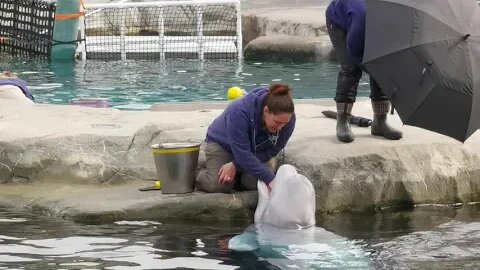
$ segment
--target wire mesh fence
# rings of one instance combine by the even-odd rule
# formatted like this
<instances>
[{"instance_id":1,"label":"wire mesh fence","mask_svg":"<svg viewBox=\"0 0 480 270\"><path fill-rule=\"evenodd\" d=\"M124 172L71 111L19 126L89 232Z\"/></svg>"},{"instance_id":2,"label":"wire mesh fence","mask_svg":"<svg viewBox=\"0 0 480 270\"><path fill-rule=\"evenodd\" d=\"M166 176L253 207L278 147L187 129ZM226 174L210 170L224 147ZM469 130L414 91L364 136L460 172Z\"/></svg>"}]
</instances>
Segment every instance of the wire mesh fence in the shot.
<instances>
[{"instance_id":1,"label":"wire mesh fence","mask_svg":"<svg viewBox=\"0 0 480 270\"><path fill-rule=\"evenodd\" d=\"M0 51L12 53L43 55L50 56L52 45L54 24L56 5L52 1L32 0L0 0Z\"/></svg>"},{"instance_id":2,"label":"wire mesh fence","mask_svg":"<svg viewBox=\"0 0 480 270\"><path fill-rule=\"evenodd\" d=\"M106 4L90 5L83 25L84 36L77 41L81 43L79 50L85 55L83 59L158 59L171 58L228 59L241 58L241 46L240 5L238 0L195 0L189 1L126 2L118 4ZM54 42L53 37L56 7L56 1L42 0L0 0L0 51L12 53L35 54L50 56Z\"/></svg>"},{"instance_id":3,"label":"wire mesh fence","mask_svg":"<svg viewBox=\"0 0 480 270\"><path fill-rule=\"evenodd\" d=\"M241 33L239 23L239 6L238 1L196 1L172 1L95 5L88 5L85 21L85 42L82 46L87 59L115 60L122 59L155 59L176 58L220 59L238 58L241 51Z\"/></svg>"}]
</instances>

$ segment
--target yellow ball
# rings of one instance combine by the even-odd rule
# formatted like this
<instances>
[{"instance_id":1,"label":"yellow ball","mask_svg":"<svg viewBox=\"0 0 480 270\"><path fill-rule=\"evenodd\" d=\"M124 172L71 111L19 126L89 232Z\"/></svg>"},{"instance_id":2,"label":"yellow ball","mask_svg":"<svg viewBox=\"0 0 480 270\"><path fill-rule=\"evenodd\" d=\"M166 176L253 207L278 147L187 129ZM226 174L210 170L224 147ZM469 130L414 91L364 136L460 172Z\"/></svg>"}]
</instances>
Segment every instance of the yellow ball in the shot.
<instances>
[{"instance_id":1,"label":"yellow ball","mask_svg":"<svg viewBox=\"0 0 480 270\"><path fill-rule=\"evenodd\" d=\"M155 188L160 189L161 187L161 185L160 181L155 181Z\"/></svg>"},{"instance_id":2,"label":"yellow ball","mask_svg":"<svg viewBox=\"0 0 480 270\"><path fill-rule=\"evenodd\" d=\"M230 88L229 88L227 92L227 99L230 100L234 100L238 98L240 98L244 96L244 91L239 87L235 86Z\"/></svg>"}]
</instances>

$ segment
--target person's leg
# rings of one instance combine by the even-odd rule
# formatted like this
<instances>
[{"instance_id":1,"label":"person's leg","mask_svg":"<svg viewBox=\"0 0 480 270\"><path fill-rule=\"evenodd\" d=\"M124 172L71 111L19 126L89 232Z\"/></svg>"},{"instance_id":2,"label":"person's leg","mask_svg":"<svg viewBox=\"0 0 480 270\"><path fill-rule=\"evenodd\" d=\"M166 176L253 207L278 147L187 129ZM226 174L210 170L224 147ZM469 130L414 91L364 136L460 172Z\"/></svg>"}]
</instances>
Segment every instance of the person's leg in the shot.
<instances>
[{"instance_id":1,"label":"person's leg","mask_svg":"<svg viewBox=\"0 0 480 270\"><path fill-rule=\"evenodd\" d=\"M370 90L371 90L370 94L370 98L372 101L383 101L388 100L388 98L383 92L378 84L373 78L374 77L370 76Z\"/></svg>"},{"instance_id":2,"label":"person's leg","mask_svg":"<svg viewBox=\"0 0 480 270\"><path fill-rule=\"evenodd\" d=\"M345 142L350 142L354 140L354 136L351 130L350 125L351 111L356 98L359 81L362 75L362 71L360 67L352 61L352 60L348 55L346 47L346 41L347 31L337 27L329 21L327 19L327 30L336 54L337 59L340 64L340 70L338 74L335 99L337 106L337 124L336 131L338 140Z\"/></svg>"},{"instance_id":3,"label":"person's leg","mask_svg":"<svg viewBox=\"0 0 480 270\"><path fill-rule=\"evenodd\" d=\"M374 118L371 127L371 134L377 136L382 136L388 139L395 140L401 139L403 135L401 131L397 130L390 126L387 122L387 115L390 109L390 103L386 96L384 95L376 81L370 76L370 82L371 94L370 96L372 104L372 108L374 113Z\"/></svg>"},{"instance_id":4,"label":"person's leg","mask_svg":"<svg viewBox=\"0 0 480 270\"><path fill-rule=\"evenodd\" d=\"M1 86L0 87L0 99L6 99L11 100L17 102L32 104L34 104L34 102L25 96L25 95L19 87L12 85L3 85Z\"/></svg>"},{"instance_id":5,"label":"person's leg","mask_svg":"<svg viewBox=\"0 0 480 270\"><path fill-rule=\"evenodd\" d=\"M242 173L240 177L239 188L242 190L257 190L257 184L258 178L250 174L246 173ZM277 161L276 156L269 161L263 164L274 173L276 172L277 165Z\"/></svg>"},{"instance_id":6,"label":"person's leg","mask_svg":"<svg viewBox=\"0 0 480 270\"><path fill-rule=\"evenodd\" d=\"M204 167L200 166L197 172L196 182L196 186L198 190L208 192L215 192L228 193L233 190L234 182L223 184L219 183L218 178L218 173L221 167L227 163L233 160L231 153L227 152L219 145L215 143L206 143L204 147L205 159L205 163Z\"/></svg>"}]
</instances>

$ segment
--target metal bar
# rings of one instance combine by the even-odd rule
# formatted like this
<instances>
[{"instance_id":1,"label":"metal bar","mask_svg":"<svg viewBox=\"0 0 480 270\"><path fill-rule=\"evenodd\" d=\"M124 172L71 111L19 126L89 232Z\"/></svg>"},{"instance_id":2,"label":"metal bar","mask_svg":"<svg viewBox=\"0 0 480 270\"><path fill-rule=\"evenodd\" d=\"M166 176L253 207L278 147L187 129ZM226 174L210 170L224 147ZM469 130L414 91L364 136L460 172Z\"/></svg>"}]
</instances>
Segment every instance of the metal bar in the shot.
<instances>
[{"instance_id":1,"label":"metal bar","mask_svg":"<svg viewBox=\"0 0 480 270\"><path fill-rule=\"evenodd\" d=\"M196 7L197 19L197 35L198 49L199 59L202 60L204 59L204 50L203 31L203 13L201 5Z\"/></svg>"},{"instance_id":2,"label":"metal bar","mask_svg":"<svg viewBox=\"0 0 480 270\"><path fill-rule=\"evenodd\" d=\"M237 13L237 23L236 27L237 35L237 44L238 54L238 58L240 61L243 57L243 45L242 28L241 15L241 11L240 2L238 1L235 5L235 6Z\"/></svg>"},{"instance_id":3,"label":"metal bar","mask_svg":"<svg viewBox=\"0 0 480 270\"><path fill-rule=\"evenodd\" d=\"M82 61L85 61L86 59L86 53L85 28L85 19L86 18L82 17L80 19L80 28L79 26L80 39L82 39L82 40L77 47L76 55L80 55Z\"/></svg>"},{"instance_id":4,"label":"metal bar","mask_svg":"<svg viewBox=\"0 0 480 270\"><path fill-rule=\"evenodd\" d=\"M146 2L136 2L132 3L128 2L122 3L114 3L92 4L86 4L86 9L111 8L119 8L134 7L157 6L192 6L212 4L240 4L240 0L196 0L194 1L168 1Z\"/></svg>"},{"instance_id":5,"label":"metal bar","mask_svg":"<svg viewBox=\"0 0 480 270\"><path fill-rule=\"evenodd\" d=\"M125 17L127 16L123 15L122 14L121 18L120 37L120 45L121 59L122 61L126 60L126 47L125 32L126 32Z\"/></svg>"},{"instance_id":6,"label":"metal bar","mask_svg":"<svg viewBox=\"0 0 480 270\"><path fill-rule=\"evenodd\" d=\"M85 15L85 17L87 17L94 14L99 12L103 10L102 9L98 9L90 12L87 12ZM117 4L117 5L121 3L124 3L129 1L131 0L122 0L114 3ZM87 4L86 3L85 6L86 9L90 7Z\"/></svg>"},{"instance_id":7,"label":"metal bar","mask_svg":"<svg viewBox=\"0 0 480 270\"><path fill-rule=\"evenodd\" d=\"M159 13L159 44L160 48L159 51L160 55L160 59L163 60L165 59L165 36L164 15L164 11L163 7L161 7Z\"/></svg>"}]
</instances>

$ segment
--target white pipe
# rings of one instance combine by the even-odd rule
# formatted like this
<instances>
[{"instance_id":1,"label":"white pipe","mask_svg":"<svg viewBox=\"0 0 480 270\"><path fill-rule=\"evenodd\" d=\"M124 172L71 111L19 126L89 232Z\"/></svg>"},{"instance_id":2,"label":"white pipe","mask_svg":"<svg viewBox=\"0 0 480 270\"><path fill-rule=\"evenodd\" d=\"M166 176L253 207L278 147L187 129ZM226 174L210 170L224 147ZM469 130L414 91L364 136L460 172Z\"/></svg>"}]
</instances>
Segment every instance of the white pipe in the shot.
<instances>
[{"instance_id":1,"label":"white pipe","mask_svg":"<svg viewBox=\"0 0 480 270\"><path fill-rule=\"evenodd\" d=\"M120 31L120 45L121 59L122 61L126 60L126 45L125 34L126 30L125 17L127 16L122 16Z\"/></svg>"},{"instance_id":2,"label":"white pipe","mask_svg":"<svg viewBox=\"0 0 480 270\"><path fill-rule=\"evenodd\" d=\"M77 49L81 54L81 60L84 61L86 60L86 42L85 37L86 39L85 26L85 19L86 18L82 17L80 19L80 37L82 40L78 46Z\"/></svg>"},{"instance_id":3,"label":"white pipe","mask_svg":"<svg viewBox=\"0 0 480 270\"><path fill-rule=\"evenodd\" d=\"M162 8L160 8L159 15L159 20L158 24L159 28L159 38L160 56L160 60L164 60L165 58L165 36L164 17L164 9Z\"/></svg>"},{"instance_id":4,"label":"white pipe","mask_svg":"<svg viewBox=\"0 0 480 270\"><path fill-rule=\"evenodd\" d=\"M85 17L87 17L99 12L103 10L101 9L97 9L90 12L87 12L85 15ZM124 3L129 1L131 0L120 0L120 1L113 3L117 5L119 5L117 4ZM88 4L85 4L85 8L87 9L88 8Z\"/></svg>"},{"instance_id":5,"label":"white pipe","mask_svg":"<svg viewBox=\"0 0 480 270\"><path fill-rule=\"evenodd\" d=\"M235 6L237 13L237 25L236 29L237 33L237 42L238 58L240 61L243 57L243 46L242 27L241 12L240 1L236 1L238 2L235 5Z\"/></svg>"},{"instance_id":6,"label":"white pipe","mask_svg":"<svg viewBox=\"0 0 480 270\"><path fill-rule=\"evenodd\" d=\"M200 60L204 60L204 52L203 29L203 11L201 6L197 6L196 8L197 20L197 30L198 50L199 58Z\"/></svg>"},{"instance_id":7,"label":"white pipe","mask_svg":"<svg viewBox=\"0 0 480 270\"><path fill-rule=\"evenodd\" d=\"M240 0L196 0L192 1L164 1L150 2L118 3L113 3L91 4L86 4L86 9L91 9L112 8L119 8L138 7L142 7L151 6L155 7L164 6L192 6L212 4L240 4Z\"/></svg>"}]
</instances>

